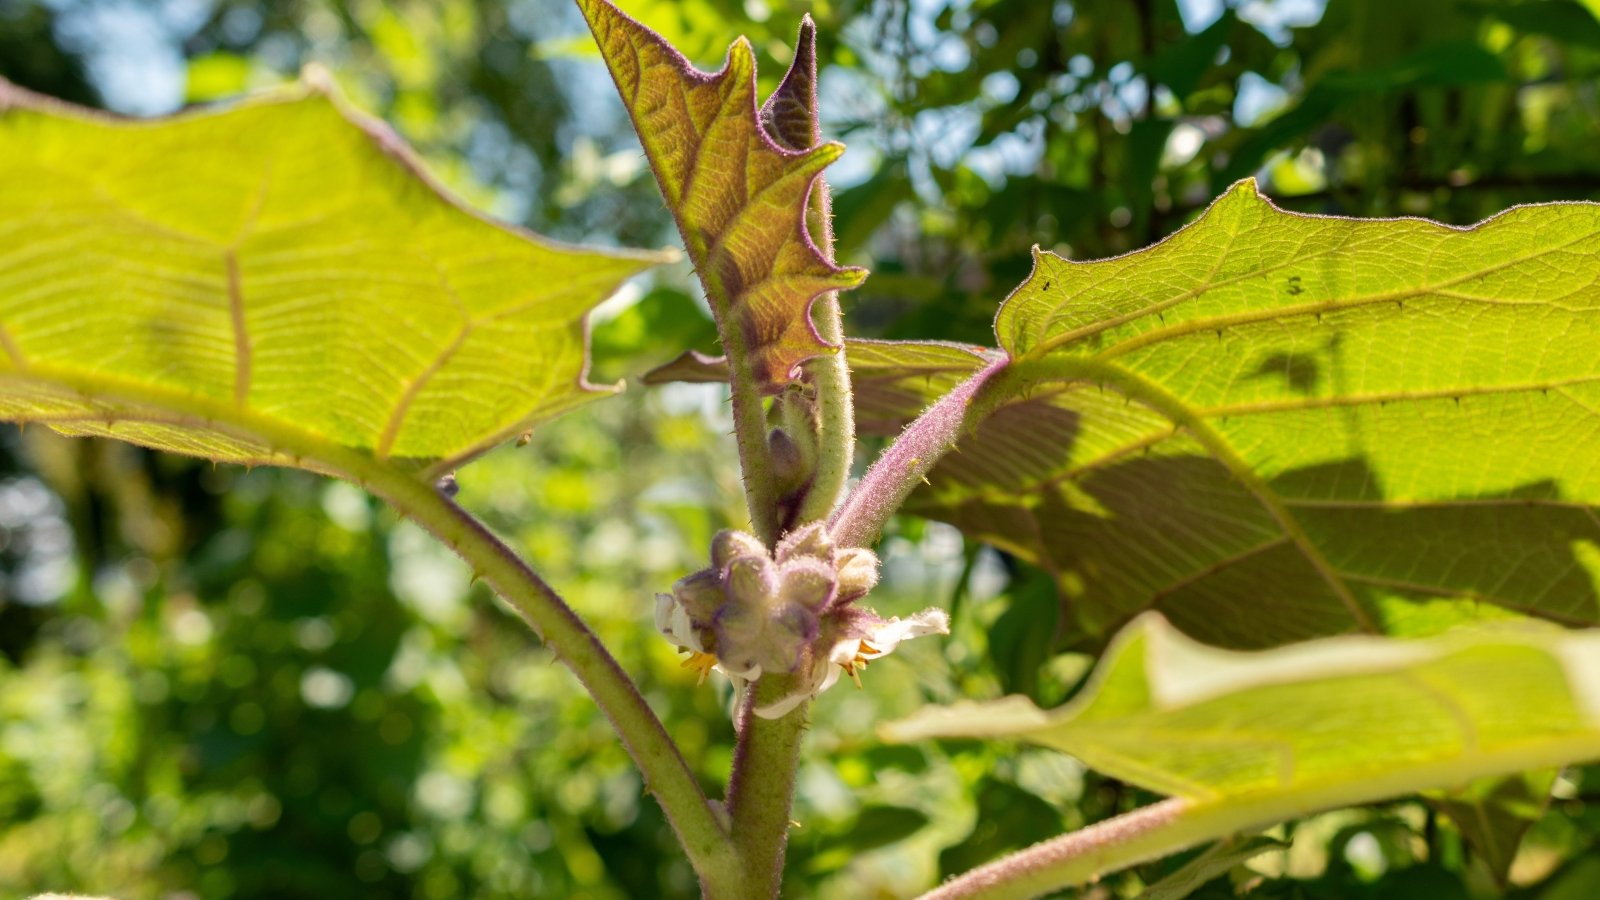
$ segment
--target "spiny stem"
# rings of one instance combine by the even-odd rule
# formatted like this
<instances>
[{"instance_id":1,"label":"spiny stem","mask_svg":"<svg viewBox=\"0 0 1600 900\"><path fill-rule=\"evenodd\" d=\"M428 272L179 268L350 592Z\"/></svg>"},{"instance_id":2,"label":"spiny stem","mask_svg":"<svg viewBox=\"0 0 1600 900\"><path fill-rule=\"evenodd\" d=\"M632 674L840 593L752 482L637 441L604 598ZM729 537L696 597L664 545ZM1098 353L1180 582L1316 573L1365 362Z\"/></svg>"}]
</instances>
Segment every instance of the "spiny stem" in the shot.
<instances>
[{"instance_id":1,"label":"spiny stem","mask_svg":"<svg viewBox=\"0 0 1600 900\"><path fill-rule=\"evenodd\" d=\"M869 547L875 542L888 520L936 463L957 441L970 419L975 420L982 411L972 409L980 390L1009 364L1009 358L998 358L931 405L884 450L830 521L830 530L839 546Z\"/></svg>"},{"instance_id":2,"label":"spiny stem","mask_svg":"<svg viewBox=\"0 0 1600 900\"><path fill-rule=\"evenodd\" d=\"M532 627L546 645L578 678L610 720L642 774L647 790L655 795L700 878L707 897L742 897L742 874L737 853L689 767L661 723L621 667L580 617L507 546L449 498L408 474L352 454L346 466L352 476L453 549Z\"/></svg>"},{"instance_id":3,"label":"spiny stem","mask_svg":"<svg viewBox=\"0 0 1600 900\"><path fill-rule=\"evenodd\" d=\"M826 518L838 501L850 474L855 444L855 429L852 388L845 351L841 349L835 353L810 360L803 365L815 387L820 426L817 436L817 457L816 468L796 520L802 524ZM838 293L830 292L816 299L811 312L813 324L824 341L841 348L845 342ZM828 188L820 176L813 187L821 214L815 216L817 245L827 259L833 260L833 240Z\"/></svg>"},{"instance_id":4,"label":"spiny stem","mask_svg":"<svg viewBox=\"0 0 1600 900\"><path fill-rule=\"evenodd\" d=\"M801 740L809 720L809 701L779 719L765 719L755 714L754 709L781 699L792 689L793 677L768 674L746 689L738 719L738 733L727 801L733 840L746 874L744 898L777 897L781 886Z\"/></svg>"},{"instance_id":5,"label":"spiny stem","mask_svg":"<svg viewBox=\"0 0 1600 900\"><path fill-rule=\"evenodd\" d=\"M722 342L729 364L732 414L749 516L753 533L768 547L774 546L780 536L778 519L779 503L777 479L771 458L765 405L750 363L750 355L740 346L735 346L737 339L725 334Z\"/></svg>"},{"instance_id":6,"label":"spiny stem","mask_svg":"<svg viewBox=\"0 0 1600 900\"><path fill-rule=\"evenodd\" d=\"M1187 818L1191 808L1190 801L1173 799L1137 810L1031 846L965 873L923 895L919 900L1022 900L1093 880L1101 875L1199 842L1209 836L1202 825Z\"/></svg>"}]
</instances>

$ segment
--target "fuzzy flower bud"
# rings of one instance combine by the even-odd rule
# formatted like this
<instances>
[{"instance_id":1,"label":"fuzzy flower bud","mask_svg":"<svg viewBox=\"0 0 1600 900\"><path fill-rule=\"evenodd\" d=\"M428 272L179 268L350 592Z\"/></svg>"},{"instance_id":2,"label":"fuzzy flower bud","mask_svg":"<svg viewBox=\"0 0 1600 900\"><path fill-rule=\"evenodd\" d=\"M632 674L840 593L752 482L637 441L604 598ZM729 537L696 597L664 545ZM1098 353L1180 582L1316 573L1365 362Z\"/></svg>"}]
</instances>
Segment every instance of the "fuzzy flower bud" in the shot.
<instances>
[{"instance_id":1,"label":"fuzzy flower bud","mask_svg":"<svg viewBox=\"0 0 1600 900\"><path fill-rule=\"evenodd\" d=\"M855 606L878 582L879 560L870 550L836 547L823 523L812 523L786 534L771 553L753 536L737 531L720 531L712 541L711 566L677 581L671 595L658 595L657 628L667 637L694 654L687 663L703 673L713 666L734 678L755 680L764 672L803 673L797 693L757 712L778 717L836 682L842 671L855 679L869 661L885 654L904 638L947 631L947 619L939 610L927 610L907 620L880 618L870 610Z\"/></svg>"}]
</instances>

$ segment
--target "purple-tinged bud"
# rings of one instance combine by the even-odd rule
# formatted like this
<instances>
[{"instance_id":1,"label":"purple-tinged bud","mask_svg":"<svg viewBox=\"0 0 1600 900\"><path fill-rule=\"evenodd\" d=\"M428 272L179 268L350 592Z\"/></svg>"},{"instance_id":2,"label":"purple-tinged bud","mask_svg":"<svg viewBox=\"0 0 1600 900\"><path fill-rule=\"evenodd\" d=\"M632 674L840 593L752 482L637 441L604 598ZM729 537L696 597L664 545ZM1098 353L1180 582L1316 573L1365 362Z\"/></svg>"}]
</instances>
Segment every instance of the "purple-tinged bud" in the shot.
<instances>
[{"instance_id":1,"label":"purple-tinged bud","mask_svg":"<svg viewBox=\"0 0 1600 900\"><path fill-rule=\"evenodd\" d=\"M682 606L692 621L702 626L708 626L718 609L726 599L720 572L707 569L696 572L677 581L673 586L673 595Z\"/></svg>"},{"instance_id":2,"label":"purple-tinged bud","mask_svg":"<svg viewBox=\"0 0 1600 900\"><path fill-rule=\"evenodd\" d=\"M776 563L764 556L742 556L731 560L725 571L725 589L727 602L751 605L767 605L778 593L778 573Z\"/></svg>"},{"instance_id":3,"label":"purple-tinged bud","mask_svg":"<svg viewBox=\"0 0 1600 900\"><path fill-rule=\"evenodd\" d=\"M735 558L747 556L768 557L768 549L759 539L747 533L734 530L721 530L713 537L711 548L711 567L719 572L725 569Z\"/></svg>"},{"instance_id":4,"label":"purple-tinged bud","mask_svg":"<svg viewBox=\"0 0 1600 900\"><path fill-rule=\"evenodd\" d=\"M780 564L780 589L779 600L782 604L798 606L814 613L821 611L834 596L836 584L835 572L829 564L819 559L803 557Z\"/></svg>"},{"instance_id":5,"label":"purple-tinged bud","mask_svg":"<svg viewBox=\"0 0 1600 900\"><path fill-rule=\"evenodd\" d=\"M832 563L834 546L824 523L815 522L800 527L788 533L779 541L775 554L776 559L781 562L799 558L813 558Z\"/></svg>"},{"instance_id":6,"label":"purple-tinged bud","mask_svg":"<svg viewBox=\"0 0 1600 900\"><path fill-rule=\"evenodd\" d=\"M787 493L803 485L811 473L801 448L783 428L773 428L769 434L768 439L769 453L773 468L773 475L781 493Z\"/></svg>"}]
</instances>

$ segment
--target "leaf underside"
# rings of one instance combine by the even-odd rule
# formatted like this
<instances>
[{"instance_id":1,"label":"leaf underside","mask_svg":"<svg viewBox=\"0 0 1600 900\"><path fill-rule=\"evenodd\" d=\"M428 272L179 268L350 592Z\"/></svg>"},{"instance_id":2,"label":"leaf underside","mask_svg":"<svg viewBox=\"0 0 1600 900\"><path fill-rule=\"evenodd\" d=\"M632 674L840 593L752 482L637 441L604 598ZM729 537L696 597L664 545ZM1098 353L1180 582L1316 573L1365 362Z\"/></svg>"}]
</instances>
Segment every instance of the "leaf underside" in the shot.
<instances>
[{"instance_id":1,"label":"leaf underside","mask_svg":"<svg viewBox=\"0 0 1600 900\"><path fill-rule=\"evenodd\" d=\"M147 122L116 120L47 100L0 83L0 418L43 423L67 434L107 436L217 460L330 469L326 456L353 451L437 474L542 421L607 392L586 384L586 312L625 280L661 258L568 248L480 218L444 196L387 128L348 113L330 96L305 88L227 108Z\"/></svg>"},{"instance_id":2,"label":"leaf underside","mask_svg":"<svg viewBox=\"0 0 1600 900\"><path fill-rule=\"evenodd\" d=\"M803 360L839 350L820 338L809 316L813 300L826 293L856 287L865 276L864 270L834 266L821 252L808 231L806 214L813 185L823 169L844 151L837 142L815 145L814 119L796 110L810 85L792 77L767 109L766 126L757 104L754 56L743 38L731 45L724 68L712 74L699 71L659 36L603 0L579 0L628 111L702 283L729 357L765 392L772 393L799 375L796 368Z\"/></svg>"},{"instance_id":3,"label":"leaf underside","mask_svg":"<svg viewBox=\"0 0 1600 900\"><path fill-rule=\"evenodd\" d=\"M1332 638L1269 651L1226 651L1194 643L1153 612L1138 619L1114 642L1081 698L1058 711L1045 713L1021 697L931 709L883 729L892 740L956 737L1014 738L1062 750L1106 774L1157 792L1203 803L1278 798L1302 813L1425 789L1459 785L1468 779L1600 757L1600 635L1532 625L1483 626L1444 637L1418 640L1366 637Z\"/></svg>"},{"instance_id":4,"label":"leaf underside","mask_svg":"<svg viewBox=\"0 0 1600 900\"><path fill-rule=\"evenodd\" d=\"M1154 248L1111 260L1077 263L1037 251L1033 275L1005 302L995 323L1014 392L943 460L907 507L1031 560L1054 575L1080 640L1094 645L1142 610L1159 610L1184 631L1212 644L1259 647L1349 632L1432 634L1464 619L1531 615L1577 626L1600 620L1600 205L1573 203L1517 208L1468 230L1417 220L1355 220L1282 213L1242 181L1190 226ZM950 350L934 365L924 344L881 348L876 380L900 389L863 429L892 435L917 409L983 363Z\"/></svg>"}]
</instances>

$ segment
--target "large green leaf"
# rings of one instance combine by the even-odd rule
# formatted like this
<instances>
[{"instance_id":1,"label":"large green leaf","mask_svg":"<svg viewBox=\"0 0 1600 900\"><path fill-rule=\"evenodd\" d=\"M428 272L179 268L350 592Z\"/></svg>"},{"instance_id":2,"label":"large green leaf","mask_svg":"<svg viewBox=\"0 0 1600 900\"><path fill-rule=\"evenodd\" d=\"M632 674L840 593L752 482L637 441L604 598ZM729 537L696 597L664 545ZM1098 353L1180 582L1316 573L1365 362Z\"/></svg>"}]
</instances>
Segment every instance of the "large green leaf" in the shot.
<instances>
[{"instance_id":1,"label":"large green leaf","mask_svg":"<svg viewBox=\"0 0 1600 900\"><path fill-rule=\"evenodd\" d=\"M796 377L799 362L840 349L821 338L810 318L811 305L823 294L856 286L866 277L864 270L835 266L815 243L807 224L807 211L814 184L824 168L844 152L841 143L815 143L815 121L804 107L813 87L810 66L796 66L763 116L758 106L753 53L745 38L734 42L722 70L710 74L699 71L659 35L630 18L606 0L579 0L636 130L706 292L731 364L770 393ZM801 35L800 51L809 52L810 30Z\"/></svg>"},{"instance_id":2,"label":"large green leaf","mask_svg":"<svg viewBox=\"0 0 1600 900\"><path fill-rule=\"evenodd\" d=\"M1357 220L1284 214L1244 181L1192 225L1146 252L1085 264L1037 252L1034 272L1000 309L996 334L1013 361L993 392L1008 397L934 470L908 506L1033 561L1055 575L1079 636L1097 642L1140 611L1156 608L1193 636L1218 644L1258 647L1346 632L1431 633L1467 617L1533 615L1573 625L1600 619L1600 204L1563 204L1518 208L1468 230L1417 220ZM925 377L927 346L880 347L877 381L892 380L903 393L873 430L892 434L919 402L983 363L950 350L938 377Z\"/></svg>"},{"instance_id":3,"label":"large green leaf","mask_svg":"<svg viewBox=\"0 0 1600 900\"><path fill-rule=\"evenodd\" d=\"M607 392L586 384L586 312L624 280L661 258L564 246L483 219L442 194L390 130L348 112L326 93L304 88L226 108L148 122L117 120L40 98L0 83L0 418L45 423L68 434L108 436L212 459L329 469L328 456L351 451L440 473L543 420Z\"/></svg>"},{"instance_id":4,"label":"large green leaf","mask_svg":"<svg viewBox=\"0 0 1600 900\"><path fill-rule=\"evenodd\" d=\"M937 737L1012 738L1062 750L1102 773L1180 799L1171 812L1161 852L1319 810L1467 783L1470 779L1600 758L1600 632L1570 632L1539 623L1481 626L1422 641L1352 635L1255 653L1223 650L1195 643L1153 612L1138 619L1113 643L1084 694L1067 706L1047 713L1020 697L934 708L883 729L889 739L905 741ZM1135 851L1117 862L1125 865L1144 855Z\"/></svg>"},{"instance_id":5,"label":"large green leaf","mask_svg":"<svg viewBox=\"0 0 1600 900\"><path fill-rule=\"evenodd\" d=\"M1338 795L1380 796L1463 783L1469 778L1600 757L1600 631L1567 631L1534 623L1477 626L1427 640L1347 636L1263 651L1231 651L1200 644L1152 612L1131 623L1108 650L1084 695L1060 710L1045 712L1020 697L931 708L883 730L899 742L934 737L1014 737L1069 753L1098 771L1166 795L1200 801L1302 793L1311 809L1339 802Z\"/></svg>"}]
</instances>

